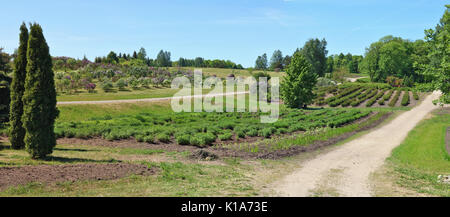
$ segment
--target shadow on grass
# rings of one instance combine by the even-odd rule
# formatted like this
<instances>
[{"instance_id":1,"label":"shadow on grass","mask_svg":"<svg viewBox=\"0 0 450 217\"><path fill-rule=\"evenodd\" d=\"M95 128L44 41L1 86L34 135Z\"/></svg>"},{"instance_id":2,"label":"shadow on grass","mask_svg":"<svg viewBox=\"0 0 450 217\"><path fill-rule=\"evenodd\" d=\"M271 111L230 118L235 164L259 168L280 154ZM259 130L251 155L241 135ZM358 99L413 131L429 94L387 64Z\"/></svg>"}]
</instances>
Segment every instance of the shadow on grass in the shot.
<instances>
[{"instance_id":1,"label":"shadow on grass","mask_svg":"<svg viewBox=\"0 0 450 217\"><path fill-rule=\"evenodd\" d=\"M102 160L95 160L91 159L75 158L61 157L53 156L49 156L41 160L45 161L49 161L63 163L117 163L122 161L110 158L112 159Z\"/></svg>"},{"instance_id":2,"label":"shadow on grass","mask_svg":"<svg viewBox=\"0 0 450 217\"><path fill-rule=\"evenodd\" d=\"M92 150L84 149L80 149L74 148L76 149L64 148L55 148L52 150L59 151L65 151L80 152L97 152L100 150Z\"/></svg>"},{"instance_id":3,"label":"shadow on grass","mask_svg":"<svg viewBox=\"0 0 450 217\"><path fill-rule=\"evenodd\" d=\"M308 108L304 108L304 110L313 110L311 111L316 110L321 110L325 108L323 107L306 107Z\"/></svg>"}]
</instances>

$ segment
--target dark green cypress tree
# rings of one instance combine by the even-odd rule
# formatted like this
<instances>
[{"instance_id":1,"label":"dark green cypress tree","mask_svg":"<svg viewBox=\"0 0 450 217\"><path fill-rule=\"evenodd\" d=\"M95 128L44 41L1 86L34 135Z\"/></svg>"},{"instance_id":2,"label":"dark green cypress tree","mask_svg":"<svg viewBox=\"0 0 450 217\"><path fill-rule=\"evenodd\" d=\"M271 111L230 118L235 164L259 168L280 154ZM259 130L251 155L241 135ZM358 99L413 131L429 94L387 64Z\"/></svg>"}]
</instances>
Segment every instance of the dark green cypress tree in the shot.
<instances>
[{"instance_id":1,"label":"dark green cypress tree","mask_svg":"<svg viewBox=\"0 0 450 217\"><path fill-rule=\"evenodd\" d=\"M44 158L49 154L51 154L56 143L56 139L54 131L54 122L59 113L56 107L56 93L54 81L54 73L52 69L52 60L49 52L49 48L44 37L40 24L31 24L27 52L27 74L25 82L25 90L23 98L24 110L22 121L26 130L25 139L26 150L30 153L31 157L35 159L40 158Z\"/></svg>"},{"instance_id":2,"label":"dark green cypress tree","mask_svg":"<svg viewBox=\"0 0 450 217\"><path fill-rule=\"evenodd\" d=\"M28 40L29 36L27 27L23 22L20 28L20 39L18 51L17 56L14 61L14 65L13 78L11 86L11 90L10 97L11 95L10 114L10 139L11 145L13 149L21 149L25 148L24 138L25 134L25 130L22 123L23 108L23 104L22 99L24 93L25 87L26 70L27 62L27 52Z\"/></svg>"}]
</instances>

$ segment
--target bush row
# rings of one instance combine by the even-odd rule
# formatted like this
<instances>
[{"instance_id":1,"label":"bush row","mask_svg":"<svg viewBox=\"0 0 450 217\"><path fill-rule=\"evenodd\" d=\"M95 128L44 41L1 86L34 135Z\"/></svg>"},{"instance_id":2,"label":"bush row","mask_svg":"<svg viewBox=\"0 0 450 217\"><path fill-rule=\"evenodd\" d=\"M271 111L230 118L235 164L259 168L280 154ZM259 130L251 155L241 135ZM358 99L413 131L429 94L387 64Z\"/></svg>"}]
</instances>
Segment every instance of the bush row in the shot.
<instances>
[{"instance_id":1,"label":"bush row","mask_svg":"<svg viewBox=\"0 0 450 217\"><path fill-rule=\"evenodd\" d=\"M369 100L368 101L366 104L366 107L370 107L379 99L383 96L385 92L384 93L384 89L382 89L379 93L374 96ZM384 101L383 102L384 104Z\"/></svg>"},{"instance_id":2,"label":"bush row","mask_svg":"<svg viewBox=\"0 0 450 217\"><path fill-rule=\"evenodd\" d=\"M402 91L398 90L397 92L396 90L396 93L389 103L388 105L391 107L394 107L396 103L397 102L400 95Z\"/></svg>"},{"instance_id":3,"label":"bush row","mask_svg":"<svg viewBox=\"0 0 450 217\"><path fill-rule=\"evenodd\" d=\"M410 98L409 91L405 91L402 98L401 105L403 106L407 106L410 102Z\"/></svg>"}]
</instances>

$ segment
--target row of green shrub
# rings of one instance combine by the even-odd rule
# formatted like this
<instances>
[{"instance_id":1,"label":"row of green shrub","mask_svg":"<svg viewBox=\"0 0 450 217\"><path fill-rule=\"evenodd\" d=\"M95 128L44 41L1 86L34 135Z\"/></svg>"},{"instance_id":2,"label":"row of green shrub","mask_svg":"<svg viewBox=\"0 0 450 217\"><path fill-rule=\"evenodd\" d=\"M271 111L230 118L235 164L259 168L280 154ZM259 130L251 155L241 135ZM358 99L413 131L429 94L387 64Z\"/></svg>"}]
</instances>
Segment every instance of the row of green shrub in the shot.
<instances>
[{"instance_id":1,"label":"row of green shrub","mask_svg":"<svg viewBox=\"0 0 450 217\"><path fill-rule=\"evenodd\" d=\"M374 96L369 100L367 101L366 106L366 107L370 107L385 94L385 90L383 88L379 93Z\"/></svg>"},{"instance_id":2,"label":"row of green shrub","mask_svg":"<svg viewBox=\"0 0 450 217\"><path fill-rule=\"evenodd\" d=\"M330 102L329 101L329 106L334 107L338 106L344 103L345 104L341 106L348 106L348 103L349 105L351 99L361 94L364 90L365 89L359 89L358 87L357 91L351 93L351 94L344 96L346 97L338 98L336 99Z\"/></svg>"},{"instance_id":3,"label":"row of green shrub","mask_svg":"<svg viewBox=\"0 0 450 217\"><path fill-rule=\"evenodd\" d=\"M388 105L391 107L394 107L396 105L396 101L397 102L402 91L398 90L398 92L397 90L394 96L391 100Z\"/></svg>"},{"instance_id":4,"label":"row of green shrub","mask_svg":"<svg viewBox=\"0 0 450 217\"><path fill-rule=\"evenodd\" d=\"M175 142L181 145L191 145L202 146L209 145L217 141L225 141L242 138L258 136L268 138L277 135L299 131L303 131L326 126L339 127L369 114L366 112L354 110L338 110L326 109L309 111L296 109L283 109L280 113L280 118L277 122L270 124L260 123L259 113L173 113L166 115L159 115L147 113L143 113L138 115L123 115L118 117L112 118L108 116L94 118L88 121L70 122L58 122L55 127L55 132L58 137L67 137L86 138L99 137L109 140L117 140L135 138L137 142L158 143L170 143Z\"/></svg>"},{"instance_id":5,"label":"row of green shrub","mask_svg":"<svg viewBox=\"0 0 450 217\"><path fill-rule=\"evenodd\" d=\"M402 98L401 105L403 106L407 106L410 102L410 98L409 91L405 91Z\"/></svg>"},{"instance_id":6,"label":"row of green shrub","mask_svg":"<svg viewBox=\"0 0 450 217\"><path fill-rule=\"evenodd\" d=\"M390 99L392 95L394 92L394 90L390 90L387 94L382 97L378 102L379 105L384 105L384 102Z\"/></svg>"},{"instance_id":7,"label":"row of green shrub","mask_svg":"<svg viewBox=\"0 0 450 217\"><path fill-rule=\"evenodd\" d=\"M369 89L365 92L366 93L362 95L356 100L351 103L351 106L355 107L358 106L363 102L372 97L378 93L378 89Z\"/></svg>"},{"instance_id":8,"label":"row of green shrub","mask_svg":"<svg viewBox=\"0 0 450 217\"><path fill-rule=\"evenodd\" d=\"M419 100L419 96L417 92L418 91L413 91L413 97L415 100Z\"/></svg>"}]
</instances>

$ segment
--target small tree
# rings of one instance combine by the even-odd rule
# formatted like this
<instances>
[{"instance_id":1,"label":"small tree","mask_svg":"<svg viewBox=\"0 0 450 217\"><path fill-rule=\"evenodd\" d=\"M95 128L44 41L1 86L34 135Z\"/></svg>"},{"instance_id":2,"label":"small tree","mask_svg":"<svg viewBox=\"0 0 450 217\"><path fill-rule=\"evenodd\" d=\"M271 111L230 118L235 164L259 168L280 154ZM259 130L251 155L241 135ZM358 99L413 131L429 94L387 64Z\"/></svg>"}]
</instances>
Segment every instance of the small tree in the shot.
<instances>
[{"instance_id":1,"label":"small tree","mask_svg":"<svg viewBox=\"0 0 450 217\"><path fill-rule=\"evenodd\" d=\"M296 52L293 56L291 62L288 67L286 71L286 75L283 79L281 86L281 92L282 98L284 102L288 107L293 108L306 108L307 105L311 103L314 98L313 88L317 82L318 75L312 71L311 65L300 52Z\"/></svg>"},{"instance_id":2,"label":"small tree","mask_svg":"<svg viewBox=\"0 0 450 217\"><path fill-rule=\"evenodd\" d=\"M23 98L24 112L22 119L26 132L24 142L25 140L26 149L30 154L33 159L40 158L44 158L49 154L51 154L56 143L56 139L54 131L54 122L59 113L56 107L56 93L54 81L54 74L52 68L52 60L49 52L49 48L44 37L40 24L31 24L27 50L27 75L25 81L25 90Z\"/></svg>"},{"instance_id":3,"label":"small tree","mask_svg":"<svg viewBox=\"0 0 450 217\"><path fill-rule=\"evenodd\" d=\"M21 149L25 148L24 138L25 136L25 129L22 122L23 108L23 104L22 100L25 89L26 68L27 64L27 53L28 39L29 37L27 28L24 22L20 28L20 38L19 47L17 52L17 56L14 61L15 68L13 74L13 78L11 86L11 90L10 119L10 134L9 136L12 148L15 149Z\"/></svg>"}]
</instances>

